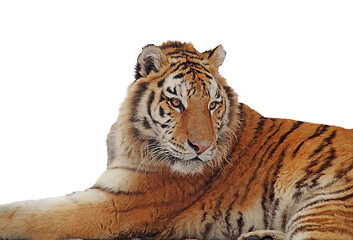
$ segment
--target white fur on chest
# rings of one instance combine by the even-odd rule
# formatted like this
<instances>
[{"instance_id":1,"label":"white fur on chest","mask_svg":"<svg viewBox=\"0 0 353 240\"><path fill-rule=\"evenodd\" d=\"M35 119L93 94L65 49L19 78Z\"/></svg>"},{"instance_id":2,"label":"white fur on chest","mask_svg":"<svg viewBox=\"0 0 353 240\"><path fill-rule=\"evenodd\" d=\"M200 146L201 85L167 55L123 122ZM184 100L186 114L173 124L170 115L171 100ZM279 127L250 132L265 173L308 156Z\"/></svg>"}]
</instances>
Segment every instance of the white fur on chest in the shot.
<instances>
[{"instance_id":1,"label":"white fur on chest","mask_svg":"<svg viewBox=\"0 0 353 240\"><path fill-rule=\"evenodd\" d=\"M101 188L106 189L111 192L117 192L121 191L126 192L130 192L131 190L132 181L136 173L128 169L120 168L114 168L112 169L108 169L99 177L94 186L97 187Z\"/></svg>"}]
</instances>

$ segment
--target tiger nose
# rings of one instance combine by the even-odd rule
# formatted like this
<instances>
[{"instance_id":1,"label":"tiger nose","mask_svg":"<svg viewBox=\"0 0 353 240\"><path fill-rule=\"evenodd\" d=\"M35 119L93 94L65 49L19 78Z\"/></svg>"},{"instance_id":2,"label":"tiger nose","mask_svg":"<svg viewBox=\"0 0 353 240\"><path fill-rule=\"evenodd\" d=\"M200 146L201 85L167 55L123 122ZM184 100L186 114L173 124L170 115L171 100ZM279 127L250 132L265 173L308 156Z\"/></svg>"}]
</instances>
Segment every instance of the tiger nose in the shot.
<instances>
[{"instance_id":1,"label":"tiger nose","mask_svg":"<svg viewBox=\"0 0 353 240\"><path fill-rule=\"evenodd\" d=\"M188 139L187 141L189 145L198 155L201 154L209 148L212 144L210 143L206 143L192 142Z\"/></svg>"}]
</instances>

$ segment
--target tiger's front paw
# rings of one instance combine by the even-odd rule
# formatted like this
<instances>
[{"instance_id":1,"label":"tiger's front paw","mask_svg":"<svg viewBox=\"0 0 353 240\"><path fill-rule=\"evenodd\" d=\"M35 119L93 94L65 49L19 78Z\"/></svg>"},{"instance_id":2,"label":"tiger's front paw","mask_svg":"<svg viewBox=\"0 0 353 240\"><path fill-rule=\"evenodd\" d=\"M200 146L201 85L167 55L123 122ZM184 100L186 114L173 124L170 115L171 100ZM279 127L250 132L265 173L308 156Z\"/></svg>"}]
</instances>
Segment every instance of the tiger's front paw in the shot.
<instances>
[{"instance_id":1,"label":"tiger's front paw","mask_svg":"<svg viewBox=\"0 0 353 240\"><path fill-rule=\"evenodd\" d=\"M237 239L240 240L283 240L285 239L285 235L283 232L271 230L260 230L258 231L251 232L244 234L243 234Z\"/></svg>"}]
</instances>

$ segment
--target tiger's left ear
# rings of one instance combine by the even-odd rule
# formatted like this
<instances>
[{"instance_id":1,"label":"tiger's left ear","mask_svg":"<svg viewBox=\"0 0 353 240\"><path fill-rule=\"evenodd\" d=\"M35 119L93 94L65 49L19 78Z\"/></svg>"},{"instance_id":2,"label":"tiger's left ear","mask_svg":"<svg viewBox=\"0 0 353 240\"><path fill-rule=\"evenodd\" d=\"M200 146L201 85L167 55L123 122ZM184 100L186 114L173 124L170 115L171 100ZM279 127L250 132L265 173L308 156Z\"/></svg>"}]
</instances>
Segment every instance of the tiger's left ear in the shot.
<instances>
[{"instance_id":1,"label":"tiger's left ear","mask_svg":"<svg viewBox=\"0 0 353 240\"><path fill-rule=\"evenodd\" d=\"M220 45L218 46L212 50L207 51L202 53L202 57L206 60L206 62L212 65L218 69L219 66L221 66L224 60L226 55L226 51L223 49L222 45Z\"/></svg>"}]
</instances>

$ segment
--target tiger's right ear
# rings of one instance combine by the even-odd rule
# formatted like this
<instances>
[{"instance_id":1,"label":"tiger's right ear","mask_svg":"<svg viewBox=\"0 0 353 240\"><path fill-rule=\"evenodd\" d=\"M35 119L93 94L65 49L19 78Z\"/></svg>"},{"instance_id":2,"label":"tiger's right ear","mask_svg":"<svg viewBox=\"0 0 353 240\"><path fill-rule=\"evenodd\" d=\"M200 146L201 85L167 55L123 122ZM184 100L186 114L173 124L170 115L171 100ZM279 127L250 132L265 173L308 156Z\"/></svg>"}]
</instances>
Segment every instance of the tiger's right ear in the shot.
<instances>
[{"instance_id":1,"label":"tiger's right ear","mask_svg":"<svg viewBox=\"0 0 353 240\"><path fill-rule=\"evenodd\" d=\"M144 47L137 60L137 64L135 68L135 78L136 80L142 77L145 77L149 75L152 71L154 72L158 72L167 59L166 55L157 47L151 44Z\"/></svg>"}]
</instances>

